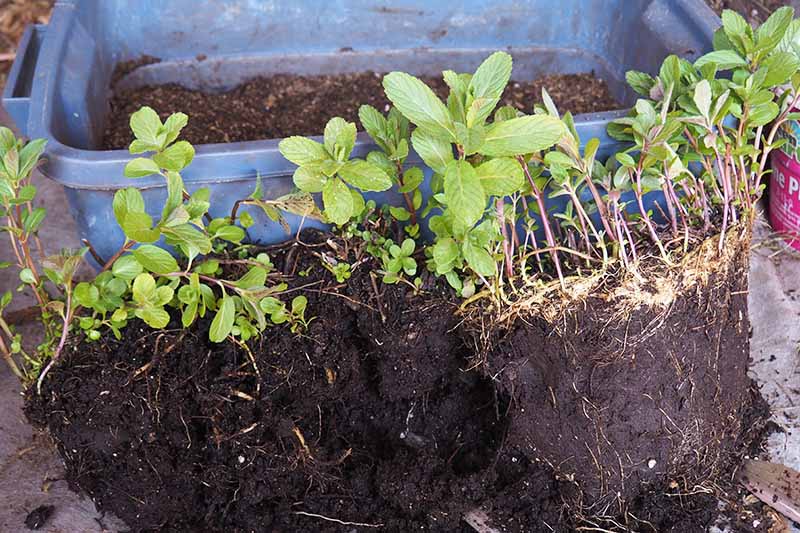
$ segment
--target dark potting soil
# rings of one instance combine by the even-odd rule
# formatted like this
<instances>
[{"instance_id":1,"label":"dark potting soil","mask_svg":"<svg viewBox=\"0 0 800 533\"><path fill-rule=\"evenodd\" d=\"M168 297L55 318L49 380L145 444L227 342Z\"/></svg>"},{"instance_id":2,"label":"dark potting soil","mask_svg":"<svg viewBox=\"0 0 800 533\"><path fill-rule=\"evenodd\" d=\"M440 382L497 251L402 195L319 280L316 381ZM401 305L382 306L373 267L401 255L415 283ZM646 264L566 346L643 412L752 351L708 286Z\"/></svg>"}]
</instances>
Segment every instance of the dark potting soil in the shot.
<instances>
[{"instance_id":1,"label":"dark potting soil","mask_svg":"<svg viewBox=\"0 0 800 533\"><path fill-rule=\"evenodd\" d=\"M354 74L303 76L281 74L253 79L225 93L207 93L188 89L176 84L143 87L116 92L113 96L103 143L103 149L126 149L132 140L129 124L130 115L143 106L150 106L164 118L175 112L184 112L191 118L181 137L193 144L222 143L287 137L293 135L320 135L329 119L340 116L359 125L358 110L361 104L370 104L383 112L389 104L382 86L382 74L365 72ZM561 111L570 111L574 114L618 109L619 105L611 96L605 82L591 74L548 75L532 82L512 82L505 92L502 102L530 113L535 102L541 102L541 88L546 88ZM440 97L445 98L449 90L441 77L422 77ZM126 64L116 70L114 80L119 79L131 71L131 65ZM153 62L152 57L134 64L133 68Z\"/></svg>"},{"instance_id":2,"label":"dark potting soil","mask_svg":"<svg viewBox=\"0 0 800 533\"><path fill-rule=\"evenodd\" d=\"M368 261L356 268L347 284L338 284L322 266L319 254L335 255L323 234L304 232L303 243L271 251L274 265L309 298L307 317L314 317L304 335L293 335L284 327L272 327L246 350L232 343L211 344L207 339L208 320L186 331L177 319L164 331L154 331L139 323L130 324L120 341L108 336L99 342L73 344L45 381L42 397L29 393L26 411L32 421L48 429L64 459L70 485L88 493L101 509L115 512L136 532L231 532L472 531L460 518L480 505L502 531L565 533L585 524L578 515L582 492L561 469L558 474L530 450L528 439L533 432L556 441L555 427L546 419L539 425L525 412L555 395L565 406L575 403L555 381L555 388L511 379L506 374L525 375L523 358L553 361L551 378L572 379L572 363L556 361L554 341L548 341L535 324L527 338L516 329L501 341L510 348L506 356L494 352L485 366L475 366L476 342L454 312L458 299L433 279L425 276L422 294L415 294L405 285L374 284L370 274L377 266ZM640 531L703 533L718 518L717 499L683 483L706 475L703 465L680 459L671 471L662 469L615 519ZM714 482L728 502L731 521L752 512L766 524L760 504L742 509L743 492L730 481L740 454L756 455L768 408L749 382L733 381L742 399L739 411L728 414L742 421L733 451L716 462ZM615 389L624 406L616 415L645 416L652 401L643 397L641 389L617 382L622 366L615 372L592 371L589 382L598 392ZM681 302L669 321L689 325L680 340L687 346L705 343L709 332L696 326L697 312ZM667 397L674 382L673 376L645 367L650 393ZM741 279L720 279L706 304L721 309L729 305L723 296L740 285ZM686 397L685 404L708 418L722 416L718 402ZM622 429L606 419L621 452L627 440L640 442L635 423ZM656 458L675 432L671 427L650 428ZM582 414L563 412L563 432L580 425ZM739 348L722 343L719 356L723 362ZM672 346L646 345L656 360ZM703 372L686 365L686 378L703 380ZM751 519L735 532L754 531ZM523 355L517 340L532 341ZM566 453L585 453L562 442ZM730 314L743 310L734 302Z\"/></svg>"}]
</instances>

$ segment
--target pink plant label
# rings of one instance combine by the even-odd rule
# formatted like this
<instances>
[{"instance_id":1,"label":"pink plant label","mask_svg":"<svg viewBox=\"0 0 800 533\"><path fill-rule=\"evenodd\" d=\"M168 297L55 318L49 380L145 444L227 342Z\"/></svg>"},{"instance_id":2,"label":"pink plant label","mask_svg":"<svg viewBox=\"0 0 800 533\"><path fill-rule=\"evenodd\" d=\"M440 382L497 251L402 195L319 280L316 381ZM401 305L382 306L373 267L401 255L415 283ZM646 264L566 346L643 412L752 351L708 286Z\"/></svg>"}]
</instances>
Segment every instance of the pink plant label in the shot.
<instances>
[{"instance_id":1,"label":"pink plant label","mask_svg":"<svg viewBox=\"0 0 800 533\"><path fill-rule=\"evenodd\" d=\"M800 144L800 123L796 121L789 121L782 126L779 136L789 140L781 149L772 153L771 162L773 171L770 178L769 195L769 216L773 229L777 232L786 234L787 241L795 249L800 250L800 163L798 159L798 148Z\"/></svg>"}]
</instances>

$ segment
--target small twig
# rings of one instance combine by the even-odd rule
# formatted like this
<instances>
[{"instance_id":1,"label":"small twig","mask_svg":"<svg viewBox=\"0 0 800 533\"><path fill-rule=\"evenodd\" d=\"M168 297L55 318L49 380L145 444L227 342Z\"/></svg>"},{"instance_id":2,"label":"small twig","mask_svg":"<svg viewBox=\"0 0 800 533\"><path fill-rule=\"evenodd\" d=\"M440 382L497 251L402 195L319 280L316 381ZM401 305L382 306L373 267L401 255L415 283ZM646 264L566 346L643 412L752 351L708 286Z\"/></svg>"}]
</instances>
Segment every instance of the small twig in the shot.
<instances>
[{"instance_id":1,"label":"small twig","mask_svg":"<svg viewBox=\"0 0 800 533\"><path fill-rule=\"evenodd\" d=\"M81 239L82 244L87 247L90 254L97 263L99 265L105 265L106 263L99 254L88 239Z\"/></svg>"},{"instance_id":2,"label":"small twig","mask_svg":"<svg viewBox=\"0 0 800 533\"><path fill-rule=\"evenodd\" d=\"M293 514L316 518L348 526L354 526L372 528L380 528L385 525L381 523L377 524L361 523L357 522L343 521L335 518L327 517L326 516L302 511L294 511Z\"/></svg>"},{"instance_id":3,"label":"small twig","mask_svg":"<svg viewBox=\"0 0 800 533\"><path fill-rule=\"evenodd\" d=\"M383 309L383 304L381 296L376 281L374 273L370 272L370 278L372 287L375 294L379 313L381 317L382 323L386 323L387 319Z\"/></svg>"}]
</instances>

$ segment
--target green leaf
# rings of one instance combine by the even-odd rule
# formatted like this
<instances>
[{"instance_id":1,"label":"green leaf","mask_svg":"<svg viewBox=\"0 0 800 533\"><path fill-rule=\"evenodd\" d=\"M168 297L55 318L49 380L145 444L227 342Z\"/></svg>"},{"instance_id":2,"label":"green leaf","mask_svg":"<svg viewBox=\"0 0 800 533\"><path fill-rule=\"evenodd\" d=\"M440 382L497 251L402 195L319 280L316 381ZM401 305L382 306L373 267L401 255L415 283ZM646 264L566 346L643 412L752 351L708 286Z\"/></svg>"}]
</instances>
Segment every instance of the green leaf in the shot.
<instances>
[{"instance_id":1,"label":"green leaf","mask_svg":"<svg viewBox=\"0 0 800 533\"><path fill-rule=\"evenodd\" d=\"M524 186L524 175L523 170L519 162L512 158L497 158L488 161L478 166L475 170L485 193L491 196L506 196L518 191Z\"/></svg>"},{"instance_id":2,"label":"green leaf","mask_svg":"<svg viewBox=\"0 0 800 533\"><path fill-rule=\"evenodd\" d=\"M747 61L737 53L731 50L718 50L706 54L698 59L694 64L695 68L700 69L706 65L711 64L715 65L718 70L727 70L748 65Z\"/></svg>"},{"instance_id":3,"label":"green leaf","mask_svg":"<svg viewBox=\"0 0 800 533\"><path fill-rule=\"evenodd\" d=\"M770 16L756 31L756 51L764 51L769 52L781 42L793 18L794 11L791 7L785 6L774 11Z\"/></svg>"},{"instance_id":4,"label":"green leaf","mask_svg":"<svg viewBox=\"0 0 800 533\"><path fill-rule=\"evenodd\" d=\"M471 243L470 240L466 240L462 247L462 251L467 264L477 273L485 277L495 276L495 262L487 250Z\"/></svg>"},{"instance_id":5,"label":"green leaf","mask_svg":"<svg viewBox=\"0 0 800 533\"><path fill-rule=\"evenodd\" d=\"M179 271L178 265L173 256L163 249L153 245L143 245L131 251L135 258L146 270L158 274L166 274Z\"/></svg>"},{"instance_id":6,"label":"green leaf","mask_svg":"<svg viewBox=\"0 0 800 533\"><path fill-rule=\"evenodd\" d=\"M234 243L240 243L244 239L246 235L243 229L234 225L225 225L218 228L214 233L214 238L222 239L223 240Z\"/></svg>"},{"instance_id":7,"label":"green leaf","mask_svg":"<svg viewBox=\"0 0 800 533\"><path fill-rule=\"evenodd\" d=\"M711 106L711 100L712 96L711 87L708 80L703 79L696 85L694 95L694 102L703 117L709 118Z\"/></svg>"},{"instance_id":8,"label":"green leaf","mask_svg":"<svg viewBox=\"0 0 800 533\"><path fill-rule=\"evenodd\" d=\"M399 188L399 192L404 193L412 192L420 186L424 180L424 172L418 167L411 167L403 173L403 185Z\"/></svg>"},{"instance_id":9,"label":"green leaf","mask_svg":"<svg viewBox=\"0 0 800 533\"><path fill-rule=\"evenodd\" d=\"M242 289L250 289L264 286L266 282L267 272L263 267L257 266L253 266L248 271L248 272L235 282L236 286Z\"/></svg>"},{"instance_id":10,"label":"green leaf","mask_svg":"<svg viewBox=\"0 0 800 533\"><path fill-rule=\"evenodd\" d=\"M79 305L86 307L91 307L98 302L99 296L99 290L92 284L85 282L81 282L76 285L72 295Z\"/></svg>"},{"instance_id":11,"label":"green leaf","mask_svg":"<svg viewBox=\"0 0 800 533\"><path fill-rule=\"evenodd\" d=\"M726 9L722 12L721 16L724 32L730 43L732 43L741 54L748 54L752 45L752 30L749 24L743 17L733 10Z\"/></svg>"},{"instance_id":12,"label":"green leaf","mask_svg":"<svg viewBox=\"0 0 800 533\"><path fill-rule=\"evenodd\" d=\"M383 78L383 85L387 96L398 110L411 122L435 135L448 139L455 139L455 130L453 122L445 105L436 96L431 89L420 80L408 74L401 72L391 72Z\"/></svg>"},{"instance_id":13,"label":"green leaf","mask_svg":"<svg viewBox=\"0 0 800 533\"><path fill-rule=\"evenodd\" d=\"M28 233L32 233L36 232L39 228L46 215L46 210L41 207L37 207L30 212L25 218L24 223L24 230Z\"/></svg>"},{"instance_id":14,"label":"green leaf","mask_svg":"<svg viewBox=\"0 0 800 533\"><path fill-rule=\"evenodd\" d=\"M307 297L303 295L299 295L292 299L291 308L292 314L298 316L302 316L306 310L307 304Z\"/></svg>"},{"instance_id":15,"label":"green leaf","mask_svg":"<svg viewBox=\"0 0 800 533\"><path fill-rule=\"evenodd\" d=\"M370 105L362 105L359 109L359 119L365 130L380 148L386 152L390 150L386 140L387 123L385 117L376 109Z\"/></svg>"},{"instance_id":16,"label":"green leaf","mask_svg":"<svg viewBox=\"0 0 800 533\"><path fill-rule=\"evenodd\" d=\"M162 230L167 244L174 246L178 245L191 262L197 255L210 253L212 249L212 243L208 236L190 224L175 225L177 226L166 227Z\"/></svg>"},{"instance_id":17,"label":"green leaf","mask_svg":"<svg viewBox=\"0 0 800 533\"><path fill-rule=\"evenodd\" d=\"M137 275L133 282L132 289L132 295L134 300L137 304L144 305L151 304L156 298L156 282L152 275L148 273L143 273L138 275Z\"/></svg>"},{"instance_id":18,"label":"green leaf","mask_svg":"<svg viewBox=\"0 0 800 533\"><path fill-rule=\"evenodd\" d=\"M327 124L324 131L324 145L327 151L336 159L340 161L346 161L349 157L355 145L357 131L354 123L348 122L340 117L333 117Z\"/></svg>"},{"instance_id":19,"label":"green leaf","mask_svg":"<svg viewBox=\"0 0 800 533\"><path fill-rule=\"evenodd\" d=\"M762 63L762 68L767 68L767 75L762 86L769 87L782 84L788 81L800 68L800 59L796 53L785 51L787 52L777 52L771 55Z\"/></svg>"},{"instance_id":20,"label":"green leaf","mask_svg":"<svg viewBox=\"0 0 800 533\"><path fill-rule=\"evenodd\" d=\"M392 217L401 222L408 221L410 218L410 212L404 208L401 207L389 206L389 210Z\"/></svg>"},{"instance_id":21,"label":"green leaf","mask_svg":"<svg viewBox=\"0 0 800 533\"><path fill-rule=\"evenodd\" d=\"M184 183L180 175L175 171L168 171L166 175L168 196L162 211L162 220L166 220L169 215L178 207L182 205L183 201ZM188 220L189 215L187 211L186 216Z\"/></svg>"},{"instance_id":22,"label":"green leaf","mask_svg":"<svg viewBox=\"0 0 800 533\"><path fill-rule=\"evenodd\" d=\"M19 273L19 278L23 283L30 284L34 284L36 281L34 274L30 268L23 268Z\"/></svg>"},{"instance_id":23,"label":"green leaf","mask_svg":"<svg viewBox=\"0 0 800 533\"><path fill-rule=\"evenodd\" d=\"M152 217L146 213L136 212L126 214L123 220L119 221L120 226L128 239L142 243L151 243L156 241L160 238L161 230L153 225Z\"/></svg>"},{"instance_id":24,"label":"green leaf","mask_svg":"<svg viewBox=\"0 0 800 533\"><path fill-rule=\"evenodd\" d=\"M512 57L506 52L499 51L492 54L485 60L482 63L475 72L470 81L469 87L476 98L484 97L491 98L500 98L510 78L512 69Z\"/></svg>"},{"instance_id":25,"label":"green leaf","mask_svg":"<svg viewBox=\"0 0 800 533\"><path fill-rule=\"evenodd\" d=\"M233 327L235 319L235 304L234 299L226 295L222 297L222 302L212 322L209 333L209 339L213 342L218 343L224 341L230 333Z\"/></svg>"},{"instance_id":26,"label":"green leaf","mask_svg":"<svg viewBox=\"0 0 800 533\"><path fill-rule=\"evenodd\" d=\"M159 147L158 134L162 126L161 120L158 115L152 108L145 106L131 115L130 122L130 126L136 138L141 141L155 147Z\"/></svg>"},{"instance_id":27,"label":"green leaf","mask_svg":"<svg viewBox=\"0 0 800 533\"><path fill-rule=\"evenodd\" d=\"M457 221L467 227L473 226L481 217L486 207L486 200L484 191L474 169L469 162L462 160L450 162L447 168L444 178L444 192L448 208L452 209L453 215Z\"/></svg>"},{"instance_id":28,"label":"green leaf","mask_svg":"<svg viewBox=\"0 0 800 533\"><path fill-rule=\"evenodd\" d=\"M140 178L160 173L160 168L152 159L139 157L141 158L135 158L127 163L124 170L125 177L130 178Z\"/></svg>"},{"instance_id":29,"label":"green leaf","mask_svg":"<svg viewBox=\"0 0 800 533\"><path fill-rule=\"evenodd\" d=\"M342 180L335 178L326 182L322 192L325 215L330 222L339 225L345 224L351 217L354 211L353 198L349 189Z\"/></svg>"},{"instance_id":30,"label":"green leaf","mask_svg":"<svg viewBox=\"0 0 800 533\"><path fill-rule=\"evenodd\" d=\"M188 166L193 160L195 153L194 147L188 141L180 141L168 147L164 150L154 155L153 160L159 167L170 171L179 172Z\"/></svg>"},{"instance_id":31,"label":"green leaf","mask_svg":"<svg viewBox=\"0 0 800 533\"><path fill-rule=\"evenodd\" d=\"M633 90L639 94L644 96L649 97L650 91L655 84L655 79L647 73L631 70L626 72L626 80Z\"/></svg>"},{"instance_id":32,"label":"green leaf","mask_svg":"<svg viewBox=\"0 0 800 533\"><path fill-rule=\"evenodd\" d=\"M245 230L253 226L255 222L251 214L247 211L242 211L239 215L239 220L241 225Z\"/></svg>"},{"instance_id":33,"label":"green leaf","mask_svg":"<svg viewBox=\"0 0 800 533\"><path fill-rule=\"evenodd\" d=\"M136 316L155 329L162 329L169 324L170 316L164 309L155 307L146 307L135 311Z\"/></svg>"},{"instance_id":34,"label":"green leaf","mask_svg":"<svg viewBox=\"0 0 800 533\"><path fill-rule=\"evenodd\" d=\"M536 152L549 148L558 142L566 132L564 125L559 119L548 115L534 115L521 117L493 124L487 128L485 139L479 153L493 157L514 156Z\"/></svg>"},{"instance_id":35,"label":"green leaf","mask_svg":"<svg viewBox=\"0 0 800 533\"><path fill-rule=\"evenodd\" d=\"M112 267L112 273L117 278L128 281L132 280L144 271L141 265L133 255L124 255L115 261Z\"/></svg>"},{"instance_id":36,"label":"green leaf","mask_svg":"<svg viewBox=\"0 0 800 533\"><path fill-rule=\"evenodd\" d=\"M0 125L0 154L3 154L16 145L16 139L13 133L9 128Z\"/></svg>"},{"instance_id":37,"label":"green leaf","mask_svg":"<svg viewBox=\"0 0 800 533\"><path fill-rule=\"evenodd\" d=\"M482 123L475 123L472 127L468 127L457 121L455 125L458 143L462 145L462 148L465 154L469 156L477 152L483 144L485 137L486 129Z\"/></svg>"},{"instance_id":38,"label":"green leaf","mask_svg":"<svg viewBox=\"0 0 800 533\"><path fill-rule=\"evenodd\" d=\"M352 186L356 187L363 191L383 191L392 187L392 179L381 168L366 161L358 159L354 159L346 163L339 171L339 176L346 182Z\"/></svg>"},{"instance_id":39,"label":"green leaf","mask_svg":"<svg viewBox=\"0 0 800 533\"><path fill-rule=\"evenodd\" d=\"M478 68L469 83L469 88L475 98L467 111L467 126L471 127L476 124L482 124L496 106L510 78L512 69L512 57L505 52L495 52L486 59Z\"/></svg>"},{"instance_id":40,"label":"green leaf","mask_svg":"<svg viewBox=\"0 0 800 533\"><path fill-rule=\"evenodd\" d=\"M416 128L412 134L412 142L414 149L426 164L437 173L444 174L449 163L454 160L452 144L447 141Z\"/></svg>"},{"instance_id":41,"label":"green leaf","mask_svg":"<svg viewBox=\"0 0 800 533\"><path fill-rule=\"evenodd\" d=\"M19 171L19 155L16 147L12 147L4 154L2 160L3 166L7 175L12 182L16 181L20 178Z\"/></svg>"},{"instance_id":42,"label":"green leaf","mask_svg":"<svg viewBox=\"0 0 800 533\"><path fill-rule=\"evenodd\" d=\"M312 193L316 193L321 192L327 179L321 172L312 167L298 167L293 174L293 180L295 185L302 191Z\"/></svg>"},{"instance_id":43,"label":"green leaf","mask_svg":"<svg viewBox=\"0 0 800 533\"><path fill-rule=\"evenodd\" d=\"M170 115L164 123L164 127L163 128L166 133L166 138L165 145L169 145L175 141L183 128L188 124L188 117L185 113L178 112Z\"/></svg>"},{"instance_id":44,"label":"green leaf","mask_svg":"<svg viewBox=\"0 0 800 533\"><path fill-rule=\"evenodd\" d=\"M433 248L433 256L436 266L437 274L443 274L453 269L455 261L459 258L460 253L457 243L451 238L446 238L437 241Z\"/></svg>"},{"instance_id":45,"label":"green leaf","mask_svg":"<svg viewBox=\"0 0 800 533\"><path fill-rule=\"evenodd\" d=\"M144 200L139 190L134 188L126 188L116 192L112 204L116 220L129 239L139 242L153 242L159 239L160 234L160 230L152 227L152 218L144 212Z\"/></svg>"},{"instance_id":46,"label":"green leaf","mask_svg":"<svg viewBox=\"0 0 800 533\"><path fill-rule=\"evenodd\" d=\"M751 126L762 126L768 124L778 116L780 110L776 103L772 102L765 103L767 104L755 106L750 109L750 112L748 124Z\"/></svg>"},{"instance_id":47,"label":"green leaf","mask_svg":"<svg viewBox=\"0 0 800 533\"><path fill-rule=\"evenodd\" d=\"M35 166L44 151L47 141L46 139L38 139L28 142L19 153L19 177L23 178L27 177Z\"/></svg>"},{"instance_id":48,"label":"green leaf","mask_svg":"<svg viewBox=\"0 0 800 533\"><path fill-rule=\"evenodd\" d=\"M322 144L307 138L299 136L293 136L282 140L279 144L279 149L282 155L288 160L296 165L301 166L321 163L331 157Z\"/></svg>"}]
</instances>

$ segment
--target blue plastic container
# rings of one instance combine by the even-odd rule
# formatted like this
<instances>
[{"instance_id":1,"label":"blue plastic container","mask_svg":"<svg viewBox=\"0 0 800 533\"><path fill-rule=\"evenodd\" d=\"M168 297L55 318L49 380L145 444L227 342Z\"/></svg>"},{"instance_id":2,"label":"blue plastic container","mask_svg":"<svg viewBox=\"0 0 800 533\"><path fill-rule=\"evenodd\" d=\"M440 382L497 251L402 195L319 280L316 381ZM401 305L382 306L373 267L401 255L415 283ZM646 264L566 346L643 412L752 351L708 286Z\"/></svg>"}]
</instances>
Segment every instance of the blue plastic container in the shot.
<instances>
[{"instance_id":1,"label":"blue plastic container","mask_svg":"<svg viewBox=\"0 0 800 533\"><path fill-rule=\"evenodd\" d=\"M49 139L43 173L64 186L82 237L89 239L103 256L109 257L124 240L112 213L111 200L117 188L139 186L155 217L166 193L161 178L124 179L123 168L130 157L126 151L98 151L108 112L110 79L116 63L149 55L162 61L137 69L121 81L119 87L176 82L194 89L225 90L255 76L276 73L309 74L401 70L420 75L439 74L444 68L470 72L491 52L503 48L515 57L513 79L524 80L551 73L594 72L608 83L614 98L628 106L635 100L623 77L628 69L656 72L664 57L672 53L692 59L710 50L713 32L720 22L702 0L516 0L441 2L417 0L372 1L366 0L292 1L256 0L62 0L56 3L49 25L28 28L3 94L3 103L24 135ZM293 166L278 153L278 139L198 146L196 158L183 175L188 188L212 187L212 215L225 216L235 201L248 195L253 189L257 172L262 176L267 196L278 196L291 191ZM607 121L624 114L625 110L576 116L578 130L583 140L601 138L600 156L610 154L617 145L606 134ZM251 240L263 243L279 242L287 237L279 225L254 212L256 224L248 230ZM363 156L373 148L365 134L359 134L355 154ZM379 200L401 203L399 194L378 194ZM294 229L301 222L295 217L288 217ZM413 153L408 163L420 163Z\"/></svg>"}]
</instances>

